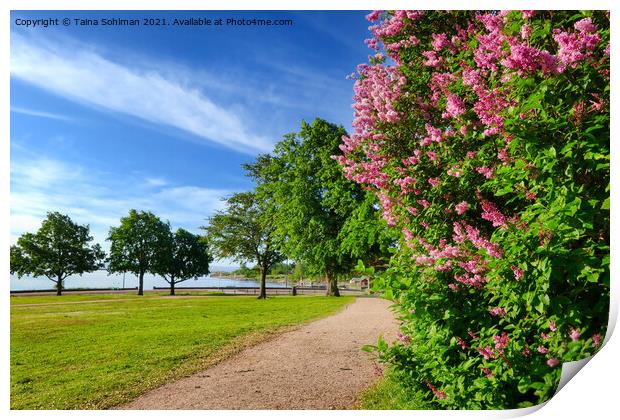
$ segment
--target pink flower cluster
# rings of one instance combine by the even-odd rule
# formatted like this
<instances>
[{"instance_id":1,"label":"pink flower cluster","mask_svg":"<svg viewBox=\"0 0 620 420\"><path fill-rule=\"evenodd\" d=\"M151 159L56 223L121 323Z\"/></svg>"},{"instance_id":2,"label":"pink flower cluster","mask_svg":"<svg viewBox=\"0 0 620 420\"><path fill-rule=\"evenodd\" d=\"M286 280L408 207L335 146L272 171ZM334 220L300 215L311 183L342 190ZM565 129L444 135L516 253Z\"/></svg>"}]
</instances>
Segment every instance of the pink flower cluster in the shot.
<instances>
[{"instance_id":1,"label":"pink flower cluster","mask_svg":"<svg viewBox=\"0 0 620 420\"><path fill-rule=\"evenodd\" d=\"M453 235L453 240L458 243L462 243L466 240L468 240L478 249L485 249L488 255L498 258L502 258L502 253L497 245L492 243L480 234L479 230L470 225L465 222L454 222L453 227L454 234ZM465 229L465 232L462 230Z\"/></svg>"},{"instance_id":2,"label":"pink flower cluster","mask_svg":"<svg viewBox=\"0 0 620 420\"><path fill-rule=\"evenodd\" d=\"M409 336L405 335L400 332L397 333L397 338L402 344L406 346L410 344L411 340L411 339Z\"/></svg>"},{"instance_id":3,"label":"pink flower cluster","mask_svg":"<svg viewBox=\"0 0 620 420\"><path fill-rule=\"evenodd\" d=\"M450 94L447 96L446 110L444 114L442 114L443 118L457 117L465 113L466 111L465 105L462 99L457 96L458 95Z\"/></svg>"},{"instance_id":4,"label":"pink flower cluster","mask_svg":"<svg viewBox=\"0 0 620 420\"><path fill-rule=\"evenodd\" d=\"M433 393L439 400L443 400L447 398L447 394L443 391L439 390L429 382L427 381L426 383L429 388Z\"/></svg>"},{"instance_id":5,"label":"pink flower cluster","mask_svg":"<svg viewBox=\"0 0 620 420\"><path fill-rule=\"evenodd\" d=\"M461 215L465 213L469 208L469 204L467 201L463 201L456 205L456 210L458 215Z\"/></svg>"},{"instance_id":6,"label":"pink flower cluster","mask_svg":"<svg viewBox=\"0 0 620 420\"><path fill-rule=\"evenodd\" d=\"M591 18L585 18L573 24L577 32L573 32L563 31L556 28L553 32L553 37L559 46L558 55L558 59L563 65L575 68L581 61L590 57L596 46L600 43L601 39L596 27L592 22Z\"/></svg>"},{"instance_id":7,"label":"pink flower cluster","mask_svg":"<svg viewBox=\"0 0 620 420\"><path fill-rule=\"evenodd\" d=\"M456 337L457 341L457 343L461 348L461 349L465 350L465 349L469 348L469 346L462 338L458 337Z\"/></svg>"},{"instance_id":8,"label":"pink flower cluster","mask_svg":"<svg viewBox=\"0 0 620 420\"><path fill-rule=\"evenodd\" d=\"M489 311L490 314L494 316L505 316L507 313L505 308L499 307L494 307L496 308L491 308Z\"/></svg>"},{"instance_id":9,"label":"pink flower cluster","mask_svg":"<svg viewBox=\"0 0 620 420\"><path fill-rule=\"evenodd\" d=\"M495 343L495 348L499 353L503 355L504 354L504 350L507 346L510 340L505 331L503 331L500 336L494 336L493 339Z\"/></svg>"},{"instance_id":10,"label":"pink flower cluster","mask_svg":"<svg viewBox=\"0 0 620 420\"><path fill-rule=\"evenodd\" d=\"M486 220L492 222L493 227L506 227L507 223L507 218L499 210L496 205L491 202L487 200L481 200L481 206L483 210L481 217Z\"/></svg>"}]
</instances>

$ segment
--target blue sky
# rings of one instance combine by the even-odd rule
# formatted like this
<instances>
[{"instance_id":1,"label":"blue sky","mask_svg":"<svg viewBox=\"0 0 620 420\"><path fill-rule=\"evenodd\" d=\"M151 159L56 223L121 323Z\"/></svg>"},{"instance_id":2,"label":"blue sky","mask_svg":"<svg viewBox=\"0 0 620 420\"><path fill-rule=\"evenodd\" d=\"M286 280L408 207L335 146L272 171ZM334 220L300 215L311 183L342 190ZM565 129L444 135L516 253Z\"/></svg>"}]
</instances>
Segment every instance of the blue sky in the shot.
<instances>
[{"instance_id":1,"label":"blue sky","mask_svg":"<svg viewBox=\"0 0 620 420\"><path fill-rule=\"evenodd\" d=\"M47 211L61 211L81 223L88 223L97 241L103 243L110 225L114 225L132 208L149 210L170 221L173 227L183 227L198 233L206 218L222 205L220 198L228 194L253 188L239 165L253 160L257 153L268 152L283 134L298 130L301 121L321 117L350 129L353 81L345 79L359 63L366 62L369 51L363 43L368 34L364 11L287 12L281 11L153 12L89 12L11 12L11 242L24 232L37 230ZM46 17L119 18L164 17L168 19L198 17L294 19L291 27L75 27L24 28L15 25L16 18L33 19Z\"/></svg>"}]
</instances>

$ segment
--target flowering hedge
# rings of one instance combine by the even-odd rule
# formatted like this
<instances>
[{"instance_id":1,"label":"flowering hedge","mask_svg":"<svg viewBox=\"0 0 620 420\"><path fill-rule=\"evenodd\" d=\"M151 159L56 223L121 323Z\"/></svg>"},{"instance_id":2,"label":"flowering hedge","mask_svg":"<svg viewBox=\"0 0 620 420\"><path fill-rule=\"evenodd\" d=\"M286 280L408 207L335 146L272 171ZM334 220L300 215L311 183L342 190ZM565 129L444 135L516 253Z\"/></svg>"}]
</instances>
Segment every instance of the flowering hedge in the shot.
<instances>
[{"instance_id":1,"label":"flowering hedge","mask_svg":"<svg viewBox=\"0 0 620 420\"><path fill-rule=\"evenodd\" d=\"M468 12L375 11L369 15L372 37L366 42L374 51L367 64L359 65L356 77L354 134L343 138L342 156L337 157L347 177L376 192L388 224L403 233L389 268L375 283L396 301L402 322L400 341L392 346L379 342L380 357L412 383L426 388L429 401L443 408L514 408L540 403L553 396L561 373L561 363L589 356L599 349L607 324L609 292L609 12L534 11Z\"/></svg>"}]
</instances>

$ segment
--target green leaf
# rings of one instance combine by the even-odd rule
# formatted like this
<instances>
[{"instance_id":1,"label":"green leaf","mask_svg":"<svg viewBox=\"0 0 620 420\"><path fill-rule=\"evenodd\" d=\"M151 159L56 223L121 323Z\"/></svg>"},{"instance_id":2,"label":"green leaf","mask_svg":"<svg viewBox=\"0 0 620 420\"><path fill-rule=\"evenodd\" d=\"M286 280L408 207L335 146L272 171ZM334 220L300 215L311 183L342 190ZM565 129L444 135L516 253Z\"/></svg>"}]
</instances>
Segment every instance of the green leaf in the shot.
<instances>
[{"instance_id":1,"label":"green leaf","mask_svg":"<svg viewBox=\"0 0 620 420\"><path fill-rule=\"evenodd\" d=\"M609 197L608 198L607 197L601 206L601 209L610 209L610 197Z\"/></svg>"}]
</instances>

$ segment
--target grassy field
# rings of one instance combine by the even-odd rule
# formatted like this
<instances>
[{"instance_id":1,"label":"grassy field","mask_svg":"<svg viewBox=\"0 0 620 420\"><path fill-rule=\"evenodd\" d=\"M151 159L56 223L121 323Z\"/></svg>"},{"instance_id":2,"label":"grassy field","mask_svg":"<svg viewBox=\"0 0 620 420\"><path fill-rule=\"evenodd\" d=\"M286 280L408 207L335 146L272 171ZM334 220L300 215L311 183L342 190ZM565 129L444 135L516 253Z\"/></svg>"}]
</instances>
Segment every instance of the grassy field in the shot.
<instances>
[{"instance_id":1,"label":"grassy field","mask_svg":"<svg viewBox=\"0 0 620 420\"><path fill-rule=\"evenodd\" d=\"M423 401L423 395L429 390L423 389L416 385L407 385L405 381L401 381L395 373L388 371L383 379L374 386L364 392L361 396L361 402L358 408L366 410L431 410L436 408Z\"/></svg>"},{"instance_id":2,"label":"grassy field","mask_svg":"<svg viewBox=\"0 0 620 420\"><path fill-rule=\"evenodd\" d=\"M187 297L167 298L154 295L145 298L129 295L16 297L11 299L11 409L71 409L108 408L129 400L172 379L187 375L208 367L247 346L263 340L283 328L331 314L354 300L349 297L334 298L318 297L279 297L261 301L253 297ZM100 302L85 302L85 300L104 300Z\"/></svg>"},{"instance_id":3,"label":"grassy field","mask_svg":"<svg viewBox=\"0 0 620 420\"><path fill-rule=\"evenodd\" d=\"M59 297L55 295L35 296L24 295L11 297L11 306L28 304L30 305L49 303L63 303L75 301L88 301L114 299L140 299L157 298L170 296L168 291L159 291L155 292L149 291L142 296L138 296L137 292L123 293L104 293L82 294L69 294ZM224 293L217 291L177 291L176 296L223 296Z\"/></svg>"}]
</instances>

